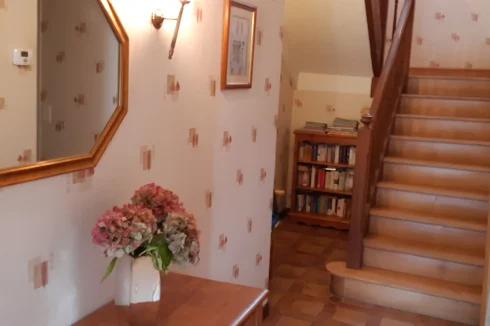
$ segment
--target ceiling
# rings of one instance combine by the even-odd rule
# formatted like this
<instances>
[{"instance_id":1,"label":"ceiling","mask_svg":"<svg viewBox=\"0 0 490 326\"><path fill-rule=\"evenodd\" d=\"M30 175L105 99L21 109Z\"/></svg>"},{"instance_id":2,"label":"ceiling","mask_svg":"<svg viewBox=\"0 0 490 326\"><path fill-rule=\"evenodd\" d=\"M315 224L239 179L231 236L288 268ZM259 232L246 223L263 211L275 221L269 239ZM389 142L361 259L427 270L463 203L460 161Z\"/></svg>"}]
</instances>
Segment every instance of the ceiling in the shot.
<instances>
[{"instance_id":1,"label":"ceiling","mask_svg":"<svg viewBox=\"0 0 490 326\"><path fill-rule=\"evenodd\" d=\"M284 61L292 77L297 80L299 72L356 76L372 76L372 70L365 4L364 0L286 0L286 5L284 29Z\"/></svg>"}]
</instances>

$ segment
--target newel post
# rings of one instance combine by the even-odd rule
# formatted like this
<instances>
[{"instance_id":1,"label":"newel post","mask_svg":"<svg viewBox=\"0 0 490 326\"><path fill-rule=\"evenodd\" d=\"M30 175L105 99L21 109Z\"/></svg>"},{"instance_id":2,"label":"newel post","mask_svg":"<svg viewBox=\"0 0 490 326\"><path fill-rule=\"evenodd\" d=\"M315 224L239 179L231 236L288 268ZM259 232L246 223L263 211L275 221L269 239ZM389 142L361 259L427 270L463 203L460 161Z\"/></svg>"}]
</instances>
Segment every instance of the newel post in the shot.
<instances>
[{"instance_id":1,"label":"newel post","mask_svg":"<svg viewBox=\"0 0 490 326\"><path fill-rule=\"evenodd\" d=\"M347 268L358 269L362 268L363 245L363 239L367 231L369 207L369 194L371 175L370 167L371 163L371 152L374 123L374 117L369 113L362 116L361 121L364 125L358 132L356 147L356 162L354 170L354 185L352 199L352 210L351 225L348 242L347 264Z\"/></svg>"}]
</instances>

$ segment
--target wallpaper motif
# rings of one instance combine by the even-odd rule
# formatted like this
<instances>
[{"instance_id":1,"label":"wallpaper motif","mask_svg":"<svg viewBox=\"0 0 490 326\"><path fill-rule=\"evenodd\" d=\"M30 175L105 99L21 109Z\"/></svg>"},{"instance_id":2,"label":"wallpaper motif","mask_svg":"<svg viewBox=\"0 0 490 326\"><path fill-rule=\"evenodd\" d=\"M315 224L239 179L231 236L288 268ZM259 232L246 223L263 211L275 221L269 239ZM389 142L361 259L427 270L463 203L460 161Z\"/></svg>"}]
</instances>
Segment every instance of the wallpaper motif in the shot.
<instances>
[{"instance_id":1,"label":"wallpaper motif","mask_svg":"<svg viewBox=\"0 0 490 326\"><path fill-rule=\"evenodd\" d=\"M426 0L417 1L415 19L411 63L412 67L484 69L490 69L490 15L490 2L486 0ZM394 0L390 0L389 22L393 21ZM391 43L392 32L389 27L387 36L388 42L386 50L387 52ZM399 8L399 17L405 1L401 0Z\"/></svg>"}]
</instances>

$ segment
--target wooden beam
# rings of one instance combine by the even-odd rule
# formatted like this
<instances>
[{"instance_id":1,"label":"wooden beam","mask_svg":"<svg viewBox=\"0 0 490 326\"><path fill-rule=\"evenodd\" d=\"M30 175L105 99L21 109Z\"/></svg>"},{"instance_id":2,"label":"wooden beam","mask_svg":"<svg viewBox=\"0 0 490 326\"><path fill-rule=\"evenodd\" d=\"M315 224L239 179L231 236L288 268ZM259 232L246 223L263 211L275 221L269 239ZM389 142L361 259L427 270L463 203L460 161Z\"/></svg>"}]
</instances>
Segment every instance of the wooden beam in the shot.
<instances>
[{"instance_id":1,"label":"wooden beam","mask_svg":"<svg viewBox=\"0 0 490 326\"><path fill-rule=\"evenodd\" d=\"M374 77L379 77L383 68L384 48L386 36L388 6L388 0L365 0L367 20L370 44L371 58Z\"/></svg>"}]
</instances>

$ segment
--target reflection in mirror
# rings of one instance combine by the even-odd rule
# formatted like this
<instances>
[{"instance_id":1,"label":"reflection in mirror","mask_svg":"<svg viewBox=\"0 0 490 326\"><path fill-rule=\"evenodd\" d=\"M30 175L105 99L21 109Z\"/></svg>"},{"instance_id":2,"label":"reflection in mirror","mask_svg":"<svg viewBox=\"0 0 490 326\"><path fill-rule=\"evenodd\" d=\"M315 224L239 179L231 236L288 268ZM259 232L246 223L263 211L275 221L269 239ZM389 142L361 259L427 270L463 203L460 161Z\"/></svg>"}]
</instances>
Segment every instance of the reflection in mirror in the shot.
<instances>
[{"instance_id":1,"label":"reflection in mirror","mask_svg":"<svg viewBox=\"0 0 490 326\"><path fill-rule=\"evenodd\" d=\"M0 127L2 138L0 138L0 170L20 165L90 153L97 139L101 135L119 104L120 70L120 44L98 0L40 0L37 6L27 5L33 1L17 0L8 2L8 7L0 10L0 53L12 53L10 62L0 57ZM23 22L21 27L13 28L19 21Z\"/></svg>"}]
</instances>

